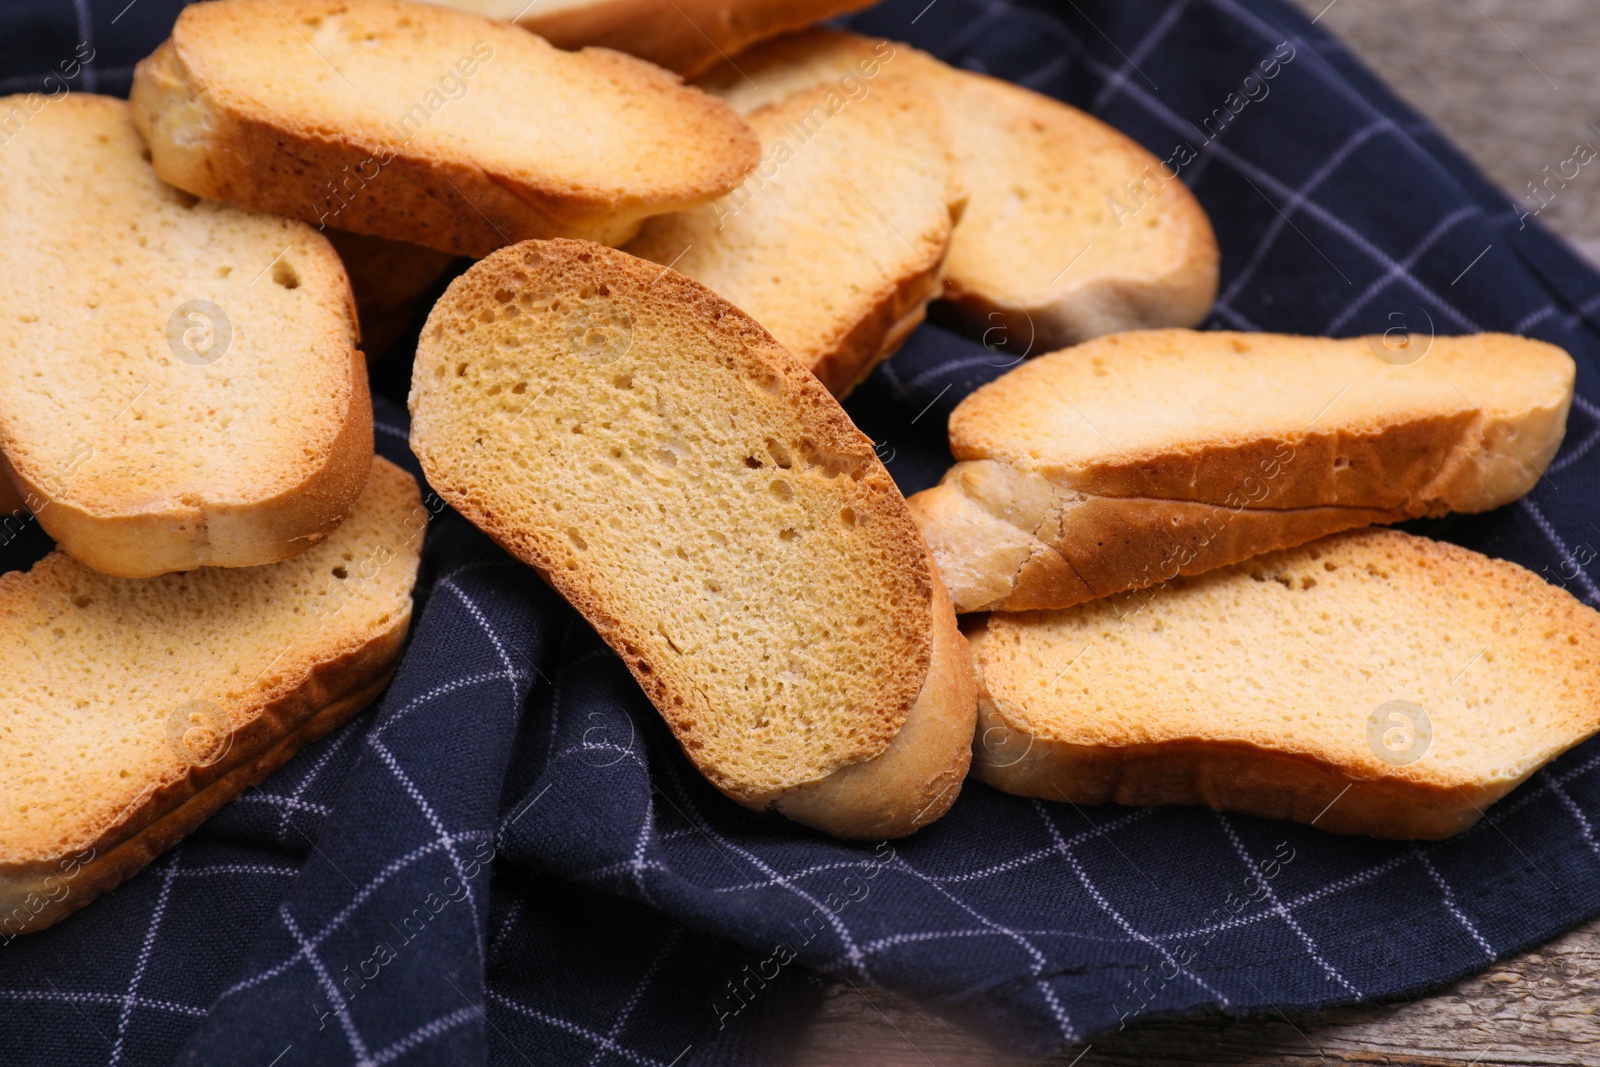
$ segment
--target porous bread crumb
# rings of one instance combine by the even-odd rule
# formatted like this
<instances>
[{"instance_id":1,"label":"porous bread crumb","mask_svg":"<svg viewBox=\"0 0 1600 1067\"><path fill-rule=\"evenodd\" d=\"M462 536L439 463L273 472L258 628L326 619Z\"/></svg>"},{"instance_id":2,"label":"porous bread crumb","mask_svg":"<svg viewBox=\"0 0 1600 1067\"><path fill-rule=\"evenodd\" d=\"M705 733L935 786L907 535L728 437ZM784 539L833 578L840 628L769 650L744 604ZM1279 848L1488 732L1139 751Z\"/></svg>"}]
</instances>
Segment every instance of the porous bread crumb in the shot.
<instances>
[{"instance_id":1,"label":"porous bread crumb","mask_svg":"<svg viewBox=\"0 0 1600 1067\"><path fill-rule=\"evenodd\" d=\"M940 108L910 87L886 82L847 93L833 86L817 86L754 110L747 118L763 141L763 161L734 192L696 210L650 219L627 250L700 281L756 319L837 396L843 397L880 361L888 357L923 317L926 303L942 289L939 271L963 197Z\"/></svg>"},{"instance_id":2,"label":"porous bread crumb","mask_svg":"<svg viewBox=\"0 0 1600 1067\"><path fill-rule=\"evenodd\" d=\"M732 798L759 809L889 753L913 713L937 724L879 800L888 813L865 822L818 802L804 819L833 832L902 834L943 813L955 792L944 779L967 761L972 710L970 682L950 687L930 671L938 623L953 618L903 501L866 439L818 382L753 321L703 287L666 268L589 243L532 241L494 254L454 281L422 332L411 390L412 443L435 490L515 555L539 569L622 656L700 771ZM938 707L918 712L926 690Z\"/></svg>"},{"instance_id":3,"label":"porous bread crumb","mask_svg":"<svg viewBox=\"0 0 1600 1067\"><path fill-rule=\"evenodd\" d=\"M1000 788L1080 802L1196 803L1309 822L1345 783L1353 788L1316 823L1326 829L1388 837L1442 836L1471 824L1485 808L1547 762L1600 729L1600 689L1593 667L1600 654L1600 614L1518 565L1395 530L1370 529L1334 536L1143 592L1098 600L1060 611L992 614L972 639L988 726L1015 735L977 756L975 774ZM1402 722L1383 709L1407 701Z\"/></svg>"},{"instance_id":4,"label":"porous bread crumb","mask_svg":"<svg viewBox=\"0 0 1600 1067\"><path fill-rule=\"evenodd\" d=\"M0 883L91 845L101 854L190 798L199 786L257 757L330 703L384 675L397 659L410 616L412 590L428 516L413 478L381 459L347 519L330 537L292 560L256 568L209 568L145 579L111 578L56 551L26 571L0 575L0 641L9 677L0 701Z\"/></svg>"},{"instance_id":5,"label":"porous bread crumb","mask_svg":"<svg viewBox=\"0 0 1600 1067\"><path fill-rule=\"evenodd\" d=\"M346 275L330 245L306 225L193 197L157 179L123 101L75 92L46 106L7 144L0 174L0 214L6 230L0 262L0 439L7 467L46 530L82 561L116 574L144 576L203 565L254 566L288 558L331 532L361 491L372 454L371 411Z\"/></svg>"},{"instance_id":6,"label":"porous bread crumb","mask_svg":"<svg viewBox=\"0 0 1600 1067\"><path fill-rule=\"evenodd\" d=\"M620 244L633 234L644 217L698 205L734 187L759 156L755 136L725 105L642 60L603 49L566 53L520 28L459 11L402 0L218 0L185 8L166 43L137 67L130 100L161 177L191 192L340 228L472 256L530 237L579 236Z\"/></svg>"},{"instance_id":7,"label":"porous bread crumb","mask_svg":"<svg viewBox=\"0 0 1600 1067\"><path fill-rule=\"evenodd\" d=\"M943 266L951 312L988 343L1019 354L1035 354L1117 330L1163 326L1192 326L1203 320L1216 294L1219 254L1209 219L1182 181L1136 141L1076 108L1008 82L952 67L906 45L819 27L754 47L703 76L701 83L744 113L809 86L846 80L904 81L944 107L969 198Z\"/></svg>"}]
</instances>

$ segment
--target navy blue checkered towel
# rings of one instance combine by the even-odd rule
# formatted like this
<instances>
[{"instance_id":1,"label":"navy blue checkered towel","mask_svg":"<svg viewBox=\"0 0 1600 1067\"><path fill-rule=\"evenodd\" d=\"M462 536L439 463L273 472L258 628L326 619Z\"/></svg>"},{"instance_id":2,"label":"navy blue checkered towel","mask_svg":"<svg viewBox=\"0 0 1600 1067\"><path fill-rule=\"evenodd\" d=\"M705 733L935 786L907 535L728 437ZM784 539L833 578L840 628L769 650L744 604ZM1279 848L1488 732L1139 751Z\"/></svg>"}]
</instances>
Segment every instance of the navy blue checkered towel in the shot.
<instances>
[{"instance_id":1,"label":"navy blue checkered towel","mask_svg":"<svg viewBox=\"0 0 1600 1067\"><path fill-rule=\"evenodd\" d=\"M428 536L413 638L393 685L373 710L308 750L127 884L56 927L0 948L0 1060L7 1064L511 1064L674 1065L772 1062L785 1028L815 1003L817 973L902 992L1021 1051L1051 1051L1119 1023L1206 1007L1242 1013L1418 994L1549 937L1600 909L1600 743L1558 759L1457 839L1417 846L1332 836L1301 826L1190 809L1077 809L1002 795L972 782L948 817L907 841L848 845L731 804L695 775L624 668L574 612L462 520L445 510ZM1409 329L1531 333L1577 357L1579 395L1563 450L1530 498L1497 512L1424 524L1426 531L1525 564L1594 604L1600 461L1600 278L1512 205L1344 51L1280 0L1086 0L1064 5L984 0L889 0L854 23L1083 106L1174 161L1215 221L1224 259L1214 326L1341 335ZM907 493L933 484L948 462L943 423L954 403L1006 365L980 345L928 325L847 404ZM13 0L0 17L0 89L34 91L62 61L93 55L69 83L77 90L125 92L132 64L168 32L176 0ZM380 451L413 470L401 406L408 361L401 351L376 365ZM10 568L47 547L18 540L6 549ZM1274 77L1245 82L1275 58Z\"/></svg>"}]
</instances>

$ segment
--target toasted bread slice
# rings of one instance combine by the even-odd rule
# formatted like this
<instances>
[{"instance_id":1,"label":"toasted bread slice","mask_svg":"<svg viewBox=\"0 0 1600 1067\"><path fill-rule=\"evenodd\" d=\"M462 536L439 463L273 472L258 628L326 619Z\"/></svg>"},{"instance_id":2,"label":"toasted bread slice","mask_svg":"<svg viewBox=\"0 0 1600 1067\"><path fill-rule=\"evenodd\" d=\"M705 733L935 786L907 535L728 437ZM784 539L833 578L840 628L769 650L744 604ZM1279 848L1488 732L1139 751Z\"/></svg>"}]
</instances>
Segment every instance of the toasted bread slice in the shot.
<instances>
[{"instance_id":1,"label":"toasted bread slice","mask_svg":"<svg viewBox=\"0 0 1600 1067\"><path fill-rule=\"evenodd\" d=\"M433 249L330 228L323 231L341 258L349 277L358 316L363 350L369 358L388 349L412 321L417 302L455 262L455 257Z\"/></svg>"},{"instance_id":2,"label":"toasted bread slice","mask_svg":"<svg viewBox=\"0 0 1600 1067\"><path fill-rule=\"evenodd\" d=\"M1348 532L1174 583L1144 599L1131 594L1052 612L996 613L969 633L980 680L980 728L973 774L1004 791L1072 803L1191 804L1310 823L1326 830L1388 838L1442 838L1463 830L1542 765L1600 730L1600 614L1520 566L1391 529Z\"/></svg>"},{"instance_id":3,"label":"toasted bread slice","mask_svg":"<svg viewBox=\"0 0 1600 1067\"><path fill-rule=\"evenodd\" d=\"M380 458L350 516L331 537L291 561L250 569L215 569L137 580L105 576L56 551L26 571L0 576L0 657L6 663L5 730L0 732L0 937L40 930L126 879L304 746L347 720L381 691L397 662L410 619L411 594L428 514L412 477Z\"/></svg>"},{"instance_id":4,"label":"toasted bread slice","mask_svg":"<svg viewBox=\"0 0 1600 1067\"><path fill-rule=\"evenodd\" d=\"M729 108L648 63L606 50L563 52L530 33L468 13L400 0L217 0L185 8L167 42L137 68L130 102L163 178L191 192L328 225L473 257L528 237L579 236L621 244L645 216L697 206L735 187L760 156L756 138Z\"/></svg>"},{"instance_id":5,"label":"toasted bread slice","mask_svg":"<svg viewBox=\"0 0 1600 1067\"><path fill-rule=\"evenodd\" d=\"M666 265L710 287L766 327L783 347L807 366L836 396L843 397L879 362L893 353L925 315L926 304L942 290L939 272L963 198L940 108L908 85L884 83L851 97L830 86L816 86L755 110L747 118L763 140L764 160L737 190L705 207L649 220L627 251Z\"/></svg>"},{"instance_id":6,"label":"toasted bread slice","mask_svg":"<svg viewBox=\"0 0 1600 1067\"><path fill-rule=\"evenodd\" d=\"M1118 330L1199 324L1215 299L1220 255L1208 217L1171 168L1131 139L1078 109L1010 83L947 66L908 46L826 29L813 29L758 46L708 73L701 83L744 112L810 85L844 79L908 78L947 112L969 199L943 268L953 312L987 340L1023 354L1043 352Z\"/></svg>"},{"instance_id":7,"label":"toasted bread slice","mask_svg":"<svg viewBox=\"0 0 1600 1067\"><path fill-rule=\"evenodd\" d=\"M449 6L472 11L491 18L517 20L519 24L564 49L601 46L631 54L690 78L760 41L870 4L871 0L536 0L433 0Z\"/></svg>"},{"instance_id":8,"label":"toasted bread slice","mask_svg":"<svg viewBox=\"0 0 1600 1067\"><path fill-rule=\"evenodd\" d=\"M138 577L203 566L254 566L288 559L333 532L361 491L374 453L371 409L348 281L334 249L307 225L195 198L159 180L122 101L76 92L40 111L9 141L0 178L0 212L8 232L0 257L0 437L4 471L36 509L42 527L80 561L108 573Z\"/></svg>"},{"instance_id":9,"label":"toasted bread slice","mask_svg":"<svg viewBox=\"0 0 1600 1067\"><path fill-rule=\"evenodd\" d=\"M968 662L943 587L893 481L832 396L757 323L708 289L666 268L594 244L553 241L525 243L490 256L454 281L430 316L419 344L410 399L413 447L434 490L518 558L534 567L583 614L627 664L697 767L725 794L754 809L771 809L840 837L879 838L906 834L942 815L954 800L968 765L975 707Z\"/></svg>"},{"instance_id":10,"label":"toasted bread slice","mask_svg":"<svg viewBox=\"0 0 1600 1067\"><path fill-rule=\"evenodd\" d=\"M1497 334L1410 340L1410 348L1387 348L1383 337L1334 340L1294 336L1170 330L1114 335L1030 361L971 394L952 413L949 432L956 463L938 486L910 500L959 611L1055 608L1205 570L1355 526L1499 507L1531 490L1560 445L1573 392L1576 367L1567 352L1543 342Z\"/></svg>"}]
</instances>

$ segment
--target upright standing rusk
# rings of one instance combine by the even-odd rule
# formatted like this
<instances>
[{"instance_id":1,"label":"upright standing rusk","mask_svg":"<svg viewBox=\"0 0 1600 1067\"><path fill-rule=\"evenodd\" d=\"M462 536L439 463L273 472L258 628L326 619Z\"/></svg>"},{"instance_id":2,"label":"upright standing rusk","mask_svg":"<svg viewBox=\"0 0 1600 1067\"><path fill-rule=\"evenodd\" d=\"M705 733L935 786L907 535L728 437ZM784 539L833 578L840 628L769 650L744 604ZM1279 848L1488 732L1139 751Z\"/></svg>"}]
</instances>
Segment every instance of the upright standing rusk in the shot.
<instances>
[{"instance_id":1,"label":"upright standing rusk","mask_svg":"<svg viewBox=\"0 0 1600 1067\"><path fill-rule=\"evenodd\" d=\"M412 444L435 491L512 553L539 570L622 656L699 770L731 798L845 837L880 838L906 834L940 816L954 800L969 763L976 699L967 651L928 551L888 473L832 396L759 325L713 292L670 270L596 244L554 241L522 243L487 258L454 282L430 316L419 344L411 392Z\"/></svg>"}]
</instances>

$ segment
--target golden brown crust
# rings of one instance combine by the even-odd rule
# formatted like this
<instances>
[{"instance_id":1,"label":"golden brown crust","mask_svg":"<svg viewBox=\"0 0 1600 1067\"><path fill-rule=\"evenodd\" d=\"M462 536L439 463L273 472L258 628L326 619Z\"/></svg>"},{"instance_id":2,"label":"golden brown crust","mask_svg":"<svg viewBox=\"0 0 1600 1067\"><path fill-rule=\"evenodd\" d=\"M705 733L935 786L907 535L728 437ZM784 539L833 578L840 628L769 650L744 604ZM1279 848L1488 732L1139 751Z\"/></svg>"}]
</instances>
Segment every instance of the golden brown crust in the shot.
<instances>
[{"instance_id":1,"label":"golden brown crust","mask_svg":"<svg viewBox=\"0 0 1600 1067\"><path fill-rule=\"evenodd\" d=\"M156 179L122 100L75 93L28 128L24 160L8 177L7 195L63 187L45 206L63 212L60 229L104 242L123 225L150 226L152 237L138 237L145 266L132 278L112 265L48 266L50 283L18 293L20 323L39 323L40 303L81 291L88 310L72 300L71 319L87 316L68 347L73 365L33 381L12 376L0 412L0 469L47 531L69 554L100 571L124 577L146 577L203 566L248 567L280 562L305 550L336 528L361 492L374 449L365 360L356 346L356 315L348 277L329 242L304 225L188 198ZM239 443L211 424L178 447L185 459L175 463L168 420L214 416L223 425L275 402L257 386L276 372L286 390L302 389L271 424L270 455L216 474ZM187 375L161 372L173 363L173 324L183 296L214 295L237 343L215 355L226 363ZM63 409L92 426L71 448L84 470L63 475ZM106 184L93 201L72 204L85 170ZM114 401L93 388L123 375L140 384ZM287 267L291 281L253 283L278 266ZM315 400L304 396L307 374L317 374ZM284 339L282 314L295 317ZM19 248L11 269L30 255Z\"/></svg>"},{"instance_id":2,"label":"golden brown crust","mask_svg":"<svg viewBox=\"0 0 1600 1067\"><path fill-rule=\"evenodd\" d=\"M1412 516L1491 509L1528 492L1562 440L1576 369L1568 353L1544 342L1501 334L1432 338L1428 353L1411 364L1390 367L1373 352L1384 350L1384 337L1337 338L1172 329L1128 331L1033 359L968 395L951 415L948 434L956 460L1001 460L1092 493L1220 503L1239 493L1244 479L1270 473L1274 509L1332 505L1403 509ZM1143 380L1179 374L1193 388L1198 360L1208 360L1206 388L1229 390L1290 373L1289 361L1319 368L1315 387L1302 396L1304 416L1283 412L1272 432L1235 420L1203 437L1146 443L1121 439L1112 447L1091 429L1071 448L1039 439L1056 423L1087 419L1070 396L1091 366ZM1128 387L1127 404L1152 404L1165 386L1157 381ZM1346 417L1340 400L1358 383L1366 392L1364 414ZM1469 395L1468 373L1481 384L1484 395ZM1498 395L1516 387L1518 402ZM1413 388L1405 375L1415 375L1423 385Z\"/></svg>"},{"instance_id":3,"label":"golden brown crust","mask_svg":"<svg viewBox=\"0 0 1600 1067\"><path fill-rule=\"evenodd\" d=\"M745 111L808 85L845 76L907 83L944 106L971 198L944 265L946 303L934 310L974 334L1004 339L1008 350L1033 355L1118 330L1199 324L1215 299L1220 255L1210 220L1185 185L1137 142L1090 115L1019 85L949 66L914 48L824 28L816 28L770 41L704 75L701 82Z\"/></svg>"},{"instance_id":4,"label":"golden brown crust","mask_svg":"<svg viewBox=\"0 0 1600 1067\"><path fill-rule=\"evenodd\" d=\"M869 4L870 0L681 0L669 5L641 0L598 0L544 13L537 4L519 20L521 25L565 49L595 44L631 54L691 79L757 42Z\"/></svg>"},{"instance_id":5,"label":"golden brown crust","mask_svg":"<svg viewBox=\"0 0 1600 1067\"><path fill-rule=\"evenodd\" d=\"M151 143L156 168L164 179L190 192L320 224L335 221L343 229L475 257L522 239L572 235L617 244L631 237L644 217L700 204L734 187L759 158L757 138L723 103L682 85L681 79L633 57L595 48L572 57L505 25L460 12L397 0L374 0L352 7L335 0L285 0L282 4L229 0L186 8L168 41L137 67L130 100L139 129ZM382 116L372 115L372 135L332 128L316 113L298 114L230 80L230 53L251 36L252 21L327 17L336 14L383 24L402 22L452 40L474 34L489 43L500 64L560 61L581 67L593 82L624 85L653 107L671 99L688 153L612 189L590 188L541 169L542 160L531 154L516 173L489 171L471 151L437 150L379 134ZM342 182L352 195L328 199Z\"/></svg>"},{"instance_id":6,"label":"golden brown crust","mask_svg":"<svg viewBox=\"0 0 1600 1067\"><path fill-rule=\"evenodd\" d=\"M341 539L276 569L210 570L134 583L99 575L60 552L0 579L7 654L34 663L13 668L18 693L41 693L80 716L70 723L40 720L37 708L19 709L0 760L9 781L10 810L0 837L0 936L42 928L123 880L297 751L352 716L381 692L401 655L411 615L411 592L428 518L415 479L394 465L378 460L369 489ZM189 652L172 643L186 628L208 626L228 636L205 635L205 661L169 659ZM212 738L211 762L194 758L188 731L198 727ZM225 716L226 726L196 719L195 704L208 704ZM141 706L150 702L179 709L164 717ZM250 617L258 631L235 633L239 618ZM85 640L93 644L91 663L83 663ZM187 706L193 726L185 727L179 713Z\"/></svg>"},{"instance_id":7,"label":"golden brown crust","mask_svg":"<svg viewBox=\"0 0 1600 1067\"><path fill-rule=\"evenodd\" d=\"M1408 519L1405 511L1335 505L1293 508L1251 507L1242 495L1228 504L1091 494L1061 486L1041 476L1027 476L1004 464L983 460L956 464L938 486L912 496L907 503L941 567L958 612L1013 611L1068 607L1088 600L1160 584L1182 575L1194 575L1270 551L1296 546L1342 530Z\"/></svg>"},{"instance_id":8,"label":"golden brown crust","mask_svg":"<svg viewBox=\"0 0 1600 1067\"><path fill-rule=\"evenodd\" d=\"M942 276L936 263L922 274L900 280L853 325L840 341L811 370L833 395L842 399L870 375L877 365L891 357L926 317L928 303L944 291Z\"/></svg>"},{"instance_id":9,"label":"golden brown crust","mask_svg":"<svg viewBox=\"0 0 1600 1067\"><path fill-rule=\"evenodd\" d=\"M1516 564L1389 529L1344 533L1212 573L1191 586L1219 590L1206 604L1218 623L1210 638L1197 638L1188 614L1168 611L1185 586L1094 621L1079 614L1104 602L1058 612L999 613L972 619L966 628L978 677L979 719L972 774L1005 792L1079 804L1191 804L1312 824L1327 831L1395 839L1437 839L1459 833L1551 759L1600 730L1600 685L1589 670L1600 648L1600 613ZM1372 734L1362 694L1401 691L1428 699L1411 678L1438 676L1427 741L1411 759L1386 760ZM1330 582L1341 572L1361 574L1360 584L1296 616L1263 604L1261 625L1228 616L1231 592L1258 583L1290 582L1303 597L1317 574ZM1340 680L1341 699L1329 701L1259 669L1268 661L1291 676L1322 668ZM1340 665L1330 659L1378 619L1381 656ZM1253 679L1242 691L1184 671L1183 661L1229 657L1229 677ZM1180 687L1147 706L1130 694L1133 672ZM1451 648L1437 627L1492 635L1484 647ZM1351 631L1317 658L1308 641L1326 640L1334 612ZM1079 662L1062 658L1058 632L1083 661L1082 673L1062 686L1055 683ZM1549 676L1550 685L1525 685L1530 660ZM1499 678L1488 688L1475 686L1468 672Z\"/></svg>"},{"instance_id":10,"label":"golden brown crust","mask_svg":"<svg viewBox=\"0 0 1600 1067\"><path fill-rule=\"evenodd\" d=\"M875 455L871 441L855 428L833 397L758 324L705 287L666 268L582 241L530 242L493 254L455 281L431 318L418 354L411 401L413 445L435 490L512 554L535 568L584 615L629 668L699 770L731 798L757 809L778 805L795 787L818 783L839 770L884 756L907 725L914 708L934 736L918 747L917 762L887 761L897 787L923 789L928 763L943 761L943 775L963 773L971 723L957 744L948 723L961 717L960 681L933 678L930 664L949 650L934 651L939 626L953 634L954 622L927 553L894 483ZM558 279L565 292L591 286L639 318L647 307L705 332L722 354L726 371L754 382L773 402L772 418L790 422L773 430L800 431L820 456L833 456L860 526L871 529L891 560L890 575L904 577L907 594L891 608L905 645L895 651L894 681L871 707L851 708L850 736L834 739L833 758L795 781L774 778L772 768L762 767L765 782L722 765L723 747L709 728L719 714L676 657L658 655L660 619L646 618L607 597L583 562L547 530L523 527L502 517L513 505L495 500L493 488L463 478L461 463L448 447L450 411L439 409L430 392L435 365L458 358L443 349L434 329L496 306L495 293L515 288L519 272L525 285ZM795 817L828 832L852 835L875 820L904 834L920 825L907 797L880 798L881 813L870 817L822 800ZM944 808L924 797L925 821ZM801 752L806 767L815 760Z\"/></svg>"},{"instance_id":11,"label":"golden brown crust","mask_svg":"<svg viewBox=\"0 0 1600 1067\"><path fill-rule=\"evenodd\" d=\"M1346 769L1304 755L1279 752L1239 743L1196 741L1120 747L1084 746L1040 739L1014 728L985 693L980 696L978 738L972 776L1006 793L1080 805L1111 803L1134 806L1203 805L1219 810L1306 823L1333 833L1366 835L1384 839L1441 839L1455 835L1475 824L1486 809L1516 787L1521 780L1498 782L1489 786L1441 787L1401 779L1353 779Z\"/></svg>"},{"instance_id":12,"label":"golden brown crust","mask_svg":"<svg viewBox=\"0 0 1600 1067\"><path fill-rule=\"evenodd\" d=\"M940 484L910 501L959 612L1057 608L1207 570L1353 527L1502 506L1531 489L1561 442L1574 381L1572 359L1553 345L1497 335L1432 339L1430 353L1415 367L1385 365L1381 338L1334 340L1270 335L1161 330L1110 335L1024 364L965 398L949 419L954 464ZM1284 410L1237 410L1232 404L1255 379L1278 388ZM1197 427L1189 413L1214 406L1230 413ZM1349 395L1349 415L1336 403Z\"/></svg>"},{"instance_id":13,"label":"golden brown crust","mask_svg":"<svg viewBox=\"0 0 1600 1067\"><path fill-rule=\"evenodd\" d=\"M119 826L110 828L97 840L50 860L0 866L0 938L35 932L51 926L127 880L225 806L271 774L301 750L354 717L380 695L391 680L405 628L401 629L390 659L377 676L358 680L350 691L326 697L327 702L264 749L247 758L225 761L226 767L218 773L194 773L183 784L188 789L170 789L147 794ZM263 715L286 723L296 718L275 708ZM256 731L256 740L273 740L270 731ZM222 760L205 772L225 767Z\"/></svg>"},{"instance_id":14,"label":"golden brown crust","mask_svg":"<svg viewBox=\"0 0 1600 1067\"><path fill-rule=\"evenodd\" d=\"M748 120L763 140L765 160L750 179L726 198L699 210L650 220L625 251L665 264L707 285L761 323L836 396L842 398L903 341L944 286L940 269L964 198L941 110L914 86L884 82L870 88L815 85L751 111ZM797 291L807 292L809 300L794 300Z\"/></svg>"},{"instance_id":15,"label":"golden brown crust","mask_svg":"<svg viewBox=\"0 0 1600 1067\"><path fill-rule=\"evenodd\" d=\"M976 723L976 683L969 649L935 570L932 655L925 683L903 726L887 749L873 759L841 768L823 780L798 787L778 797L771 806L791 818L843 838L877 840L905 836L943 816L956 801L971 761L970 743ZM950 755L953 748L959 754L953 762Z\"/></svg>"},{"instance_id":16,"label":"golden brown crust","mask_svg":"<svg viewBox=\"0 0 1600 1067\"><path fill-rule=\"evenodd\" d=\"M350 387L341 429L301 482L271 497L240 504L162 499L155 508L144 502L127 506L93 505L74 496L52 495L13 464L9 453L0 454L0 472L12 481L51 537L77 560L105 573L134 579L207 566L241 567L267 565L294 557L325 538L338 527L361 492L371 468L374 447L371 403L364 356L352 347L349 351Z\"/></svg>"}]
</instances>

